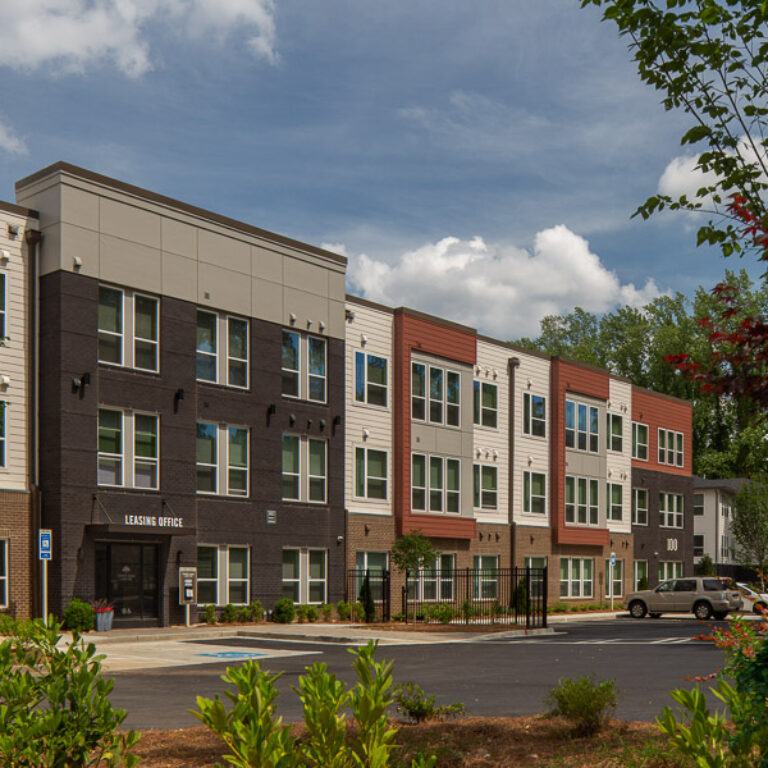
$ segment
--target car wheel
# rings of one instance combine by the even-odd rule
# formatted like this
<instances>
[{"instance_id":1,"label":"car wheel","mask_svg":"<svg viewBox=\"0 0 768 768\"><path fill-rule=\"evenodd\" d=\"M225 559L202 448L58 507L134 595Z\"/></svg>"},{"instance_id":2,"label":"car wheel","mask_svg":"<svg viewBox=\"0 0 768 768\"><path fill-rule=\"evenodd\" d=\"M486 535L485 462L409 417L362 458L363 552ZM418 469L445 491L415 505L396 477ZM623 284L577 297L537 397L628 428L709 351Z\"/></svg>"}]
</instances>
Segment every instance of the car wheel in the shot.
<instances>
[{"instance_id":1,"label":"car wheel","mask_svg":"<svg viewBox=\"0 0 768 768\"><path fill-rule=\"evenodd\" d=\"M713 612L713 615L714 619L718 620L722 620L726 618L728 614L728 611L720 611L718 612Z\"/></svg>"},{"instance_id":2,"label":"car wheel","mask_svg":"<svg viewBox=\"0 0 768 768\"><path fill-rule=\"evenodd\" d=\"M760 609L762 608L764 610L768 607L765 603L759 602L761 603L755 603L753 606L753 613L760 615L762 613Z\"/></svg>"},{"instance_id":3,"label":"car wheel","mask_svg":"<svg viewBox=\"0 0 768 768\"><path fill-rule=\"evenodd\" d=\"M643 618L646 614L647 610L646 606L644 602L640 600L635 600L630 603L629 608L628 606L630 615L634 618L639 619Z\"/></svg>"},{"instance_id":4,"label":"car wheel","mask_svg":"<svg viewBox=\"0 0 768 768\"><path fill-rule=\"evenodd\" d=\"M708 620L712 615L712 609L709 603L705 601L699 601L694 605L693 612L695 617L699 620Z\"/></svg>"},{"instance_id":5,"label":"car wheel","mask_svg":"<svg viewBox=\"0 0 768 768\"><path fill-rule=\"evenodd\" d=\"M658 612L653 612L649 614L652 619L656 619L660 618L662 614Z\"/></svg>"}]
</instances>

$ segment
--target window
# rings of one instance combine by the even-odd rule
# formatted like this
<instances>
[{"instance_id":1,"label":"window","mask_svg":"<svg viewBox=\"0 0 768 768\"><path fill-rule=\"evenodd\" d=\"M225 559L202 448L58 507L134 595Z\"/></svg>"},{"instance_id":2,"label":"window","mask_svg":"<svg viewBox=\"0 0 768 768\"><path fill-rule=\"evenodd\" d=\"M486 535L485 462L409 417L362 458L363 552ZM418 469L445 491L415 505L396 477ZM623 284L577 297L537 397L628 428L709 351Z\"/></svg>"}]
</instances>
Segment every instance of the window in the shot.
<instances>
[{"instance_id":1,"label":"window","mask_svg":"<svg viewBox=\"0 0 768 768\"><path fill-rule=\"evenodd\" d=\"M282 394L291 397L300 397L300 337L298 333L286 331L282 331L282 351L281 356L282 378Z\"/></svg>"},{"instance_id":2,"label":"window","mask_svg":"<svg viewBox=\"0 0 768 768\"><path fill-rule=\"evenodd\" d=\"M721 560L725 560L729 559L730 555L730 541L728 535L723 534L721 537L721 545L720 554Z\"/></svg>"},{"instance_id":3,"label":"window","mask_svg":"<svg viewBox=\"0 0 768 768\"><path fill-rule=\"evenodd\" d=\"M439 456L419 454L412 454L412 511L427 511L427 498L429 512L435 512L460 513L460 460ZM427 487L427 477L429 482Z\"/></svg>"},{"instance_id":4,"label":"window","mask_svg":"<svg viewBox=\"0 0 768 768\"><path fill-rule=\"evenodd\" d=\"M157 415L101 408L98 412L98 438L97 483L102 486L120 486L148 490L157 490L159 486L159 420Z\"/></svg>"},{"instance_id":5,"label":"window","mask_svg":"<svg viewBox=\"0 0 768 768\"><path fill-rule=\"evenodd\" d=\"M730 515L731 507L730 500L724 497L721 501L721 516L727 519Z\"/></svg>"},{"instance_id":6,"label":"window","mask_svg":"<svg viewBox=\"0 0 768 768\"><path fill-rule=\"evenodd\" d=\"M387 452L370 448L355 447L355 496L359 498L366 498L372 500L387 500L387 462L388 456Z\"/></svg>"},{"instance_id":7,"label":"window","mask_svg":"<svg viewBox=\"0 0 768 768\"><path fill-rule=\"evenodd\" d=\"M159 302L157 298L102 285L99 289L98 328L98 358L99 362L154 372L159 371ZM130 326L126 329L126 317Z\"/></svg>"},{"instance_id":8,"label":"window","mask_svg":"<svg viewBox=\"0 0 768 768\"><path fill-rule=\"evenodd\" d=\"M593 559L560 557L560 597L565 598L589 598L593 596Z\"/></svg>"},{"instance_id":9,"label":"window","mask_svg":"<svg viewBox=\"0 0 768 768\"><path fill-rule=\"evenodd\" d=\"M388 363L387 358L361 352L355 352L355 401L372 405L386 407L388 403L387 391L388 385L387 367Z\"/></svg>"},{"instance_id":10,"label":"window","mask_svg":"<svg viewBox=\"0 0 768 768\"><path fill-rule=\"evenodd\" d=\"M301 398L317 402L326 402L327 388L327 344L324 338L303 336L296 332L283 330L282 335L281 362L282 376L281 390L284 397ZM306 377L302 380L302 360L306 360Z\"/></svg>"},{"instance_id":11,"label":"window","mask_svg":"<svg viewBox=\"0 0 768 768\"><path fill-rule=\"evenodd\" d=\"M546 514L546 476L542 473L524 471L523 476L523 511L527 513L542 514Z\"/></svg>"},{"instance_id":12,"label":"window","mask_svg":"<svg viewBox=\"0 0 768 768\"><path fill-rule=\"evenodd\" d=\"M7 326L6 319L6 276L4 273L0 273L0 341L4 341L6 338L6 330Z\"/></svg>"},{"instance_id":13,"label":"window","mask_svg":"<svg viewBox=\"0 0 768 768\"><path fill-rule=\"evenodd\" d=\"M477 599L496 599L498 592L498 561L499 559L497 555L475 555L473 559L473 567L475 571L474 588L474 597Z\"/></svg>"},{"instance_id":14,"label":"window","mask_svg":"<svg viewBox=\"0 0 768 768\"><path fill-rule=\"evenodd\" d=\"M327 495L327 441L323 439L301 437L294 435L282 434L282 499L292 501L306 501L314 503L326 503Z\"/></svg>"},{"instance_id":15,"label":"window","mask_svg":"<svg viewBox=\"0 0 768 768\"><path fill-rule=\"evenodd\" d=\"M0 401L0 467L6 467L6 413L7 403L4 401Z\"/></svg>"},{"instance_id":16,"label":"window","mask_svg":"<svg viewBox=\"0 0 768 768\"><path fill-rule=\"evenodd\" d=\"M632 492L632 525L648 525L648 489L635 488Z\"/></svg>"},{"instance_id":17,"label":"window","mask_svg":"<svg viewBox=\"0 0 768 768\"><path fill-rule=\"evenodd\" d=\"M683 528L683 495L660 492L659 497L660 524L662 527Z\"/></svg>"},{"instance_id":18,"label":"window","mask_svg":"<svg viewBox=\"0 0 768 768\"><path fill-rule=\"evenodd\" d=\"M248 428L201 422L197 422L197 492L202 493L247 497L249 493L249 432Z\"/></svg>"},{"instance_id":19,"label":"window","mask_svg":"<svg viewBox=\"0 0 768 768\"><path fill-rule=\"evenodd\" d=\"M620 521L623 519L623 487L619 484L607 483L607 516L609 520Z\"/></svg>"},{"instance_id":20,"label":"window","mask_svg":"<svg viewBox=\"0 0 768 768\"><path fill-rule=\"evenodd\" d=\"M318 604L326 602L327 596L327 550L303 549L284 549L282 555L282 596L290 599L299 604Z\"/></svg>"},{"instance_id":21,"label":"window","mask_svg":"<svg viewBox=\"0 0 768 768\"><path fill-rule=\"evenodd\" d=\"M702 557L704 554L704 535L697 534L693 536L693 557Z\"/></svg>"},{"instance_id":22,"label":"window","mask_svg":"<svg viewBox=\"0 0 768 768\"><path fill-rule=\"evenodd\" d=\"M648 459L648 426L637 422L632 422L632 458L647 461Z\"/></svg>"},{"instance_id":23,"label":"window","mask_svg":"<svg viewBox=\"0 0 768 768\"><path fill-rule=\"evenodd\" d=\"M249 547L229 545L202 545L197 547L198 595L198 604L224 605L228 604L241 605L247 604L250 600L249 582L250 566ZM224 578L219 579L219 574L223 574Z\"/></svg>"},{"instance_id":24,"label":"window","mask_svg":"<svg viewBox=\"0 0 768 768\"><path fill-rule=\"evenodd\" d=\"M621 597L623 593L623 584L624 562L623 560L616 559L613 569L613 577L611 580L611 569L610 560L606 558L605 565L605 584L606 588L605 595L606 598L617 597Z\"/></svg>"},{"instance_id":25,"label":"window","mask_svg":"<svg viewBox=\"0 0 768 768\"><path fill-rule=\"evenodd\" d=\"M607 413L607 448L612 451L619 452L623 452L623 417L617 414Z\"/></svg>"},{"instance_id":26,"label":"window","mask_svg":"<svg viewBox=\"0 0 768 768\"><path fill-rule=\"evenodd\" d=\"M363 585L365 576L369 576L369 583L371 590L372 596L375 601L382 600L384 596L384 574L388 569L388 552L356 551L356 568L358 572L355 587L355 593L359 598Z\"/></svg>"},{"instance_id":27,"label":"window","mask_svg":"<svg viewBox=\"0 0 768 768\"><path fill-rule=\"evenodd\" d=\"M567 523L597 526L599 517L599 493L597 480L579 477L566 476L565 481L566 498L565 507Z\"/></svg>"},{"instance_id":28,"label":"window","mask_svg":"<svg viewBox=\"0 0 768 768\"><path fill-rule=\"evenodd\" d=\"M533 570L529 578L530 594L533 599L540 599L546 593L546 583L544 570L547 566L547 556L527 556L524 560L525 569Z\"/></svg>"},{"instance_id":29,"label":"window","mask_svg":"<svg viewBox=\"0 0 768 768\"><path fill-rule=\"evenodd\" d=\"M599 452L599 411L597 407L566 400L566 447L595 453Z\"/></svg>"},{"instance_id":30,"label":"window","mask_svg":"<svg viewBox=\"0 0 768 768\"><path fill-rule=\"evenodd\" d=\"M693 516L704 516L704 494L693 494Z\"/></svg>"},{"instance_id":31,"label":"window","mask_svg":"<svg viewBox=\"0 0 768 768\"><path fill-rule=\"evenodd\" d=\"M454 600L454 585L453 581L455 565L455 559L453 554L438 554L435 559L430 562L426 562L417 575L409 575L407 588L409 600L423 601Z\"/></svg>"},{"instance_id":32,"label":"window","mask_svg":"<svg viewBox=\"0 0 768 768\"><path fill-rule=\"evenodd\" d=\"M683 440L683 434L681 433L663 429L658 429L658 459L659 463L682 467L684 463Z\"/></svg>"},{"instance_id":33,"label":"window","mask_svg":"<svg viewBox=\"0 0 768 768\"><path fill-rule=\"evenodd\" d=\"M542 396L529 393L523 393L523 433L529 435L540 437L546 437L546 398Z\"/></svg>"},{"instance_id":34,"label":"window","mask_svg":"<svg viewBox=\"0 0 768 768\"><path fill-rule=\"evenodd\" d=\"M428 399L427 395L427 364L413 362L411 372L412 418L416 420L427 420L431 423L460 427L460 373L453 371L449 371L433 366L428 366Z\"/></svg>"},{"instance_id":35,"label":"window","mask_svg":"<svg viewBox=\"0 0 768 768\"><path fill-rule=\"evenodd\" d=\"M492 428L497 428L498 416L498 389L497 385L485 382L473 381L473 398L474 402L473 415L474 424Z\"/></svg>"},{"instance_id":36,"label":"window","mask_svg":"<svg viewBox=\"0 0 768 768\"><path fill-rule=\"evenodd\" d=\"M678 561L661 561L658 565L658 580L663 581L674 578L679 578L683 576L682 562Z\"/></svg>"},{"instance_id":37,"label":"window","mask_svg":"<svg viewBox=\"0 0 768 768\"><path fill-rule=\"evenodd\" d=\"M308 351L308 399L317 402L326 402L326 343L325 339L314 337L308 337L307 341Z\"/></svg>"},{"instance_id":38,"label":"window","mask_svg":"<svg viewBox=\"0 0 768 768\"><path fill-rule=\"evenodd\" d=\"M8 539L0 539L0 608L8 608L8 603Z\"/></svg>"},{"instance_id":39,"label":"window","mask_svg":"<svg viewBox=\"0 0 768 768\"><path fill-rule=\"evenodd\" d=\"M239 388L247 388L249 384L249 322L244 319L197 309L196 378L200 381L223 384Z\"/></svg>"},{"instance_id":40,"label":"window","mask_svg":"<svg viewBox=\"0 0 768 768\"><path fill-rule=\"evenodd\" d=\"M473 504L476 509L496 510L498 506L498 496L497 491L498 479L498 471L496 466L492 466L475 464L473 467Z\"/></svg>"},{"instance_id":41,"label":"window","mask_svg":"<svg viewBox=\"0 0 768 768\"><path fill-rule=\"evenodd\" d=\"M648 563L644 560L635 560L633 564L633 590L637 591L641 589L641 583L648 582Z\"/></svg>"}]
</instances>

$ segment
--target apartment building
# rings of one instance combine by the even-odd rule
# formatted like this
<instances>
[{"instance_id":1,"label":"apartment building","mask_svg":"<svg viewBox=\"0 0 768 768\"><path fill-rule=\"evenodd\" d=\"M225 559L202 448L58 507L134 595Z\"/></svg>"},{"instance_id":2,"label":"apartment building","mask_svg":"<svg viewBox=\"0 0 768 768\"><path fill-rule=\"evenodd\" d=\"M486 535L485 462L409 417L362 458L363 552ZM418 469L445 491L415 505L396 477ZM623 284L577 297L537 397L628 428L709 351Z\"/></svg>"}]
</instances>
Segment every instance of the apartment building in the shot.
<instances>
[{"instance_id":1,"label":"apartment building","mask_svg":"<svg viewBox=\"0 0 768 768\"><path fill-rule=\"evenodd\" d=\"M731 567L739 565L734 555L734 544L730 531L730 522L733 511L736 495L747 480L743 478L717 479L707 479L695 476L692 483L693 501L693 563L699 563L704 555L708 555L717 566Z\"/></svg>"},{"instance_id":2,"label":"apartment building","mask_svg":"<svg viewBox=\"0 0 768 768\"><path fill-rule=\"evenodd\" d=\"M34 359L34 349L30 333L34 316L33 295L29 288L34 276L38 224L36 212L10 203L0 202L0 612L23 618L33 614L37 562L35 553L37 500L34 476L35 469L34 450L36 434L34 377L29 375Z\"/></svg>"},{"instance_id":3,"label":"apartment building","mask_svg":"<svg viewBox=\"0 0 768 768\"><path fill-rule=\"evenodd\" d=\"M664 579L692 574L694 522L692 487L692 410L689 402L633 386L632 391L632 529L634 536L634 565L633 582L636 587L646 578L651 587Z\"/></svg>"},{"instance_id":4,"label":"apartment building","mask_svg":"<svg viewBox=\"0 0 768 768\"><path fill-rule=\"evenodd\" d=\"M50 608L58 614L72 597L109 600L115 605L115 625L177 623L183 615L178 596L178 568L197 566L199 604L241 604L257 598L269 606L283 595L303 604L336 601L345 594L344 417L345 258L65 163L57 163L16 183L17 202L40 211L39 310L39 375L41 523L53 531L54 550L50 573Z\"/></svg>"}]
</instances>

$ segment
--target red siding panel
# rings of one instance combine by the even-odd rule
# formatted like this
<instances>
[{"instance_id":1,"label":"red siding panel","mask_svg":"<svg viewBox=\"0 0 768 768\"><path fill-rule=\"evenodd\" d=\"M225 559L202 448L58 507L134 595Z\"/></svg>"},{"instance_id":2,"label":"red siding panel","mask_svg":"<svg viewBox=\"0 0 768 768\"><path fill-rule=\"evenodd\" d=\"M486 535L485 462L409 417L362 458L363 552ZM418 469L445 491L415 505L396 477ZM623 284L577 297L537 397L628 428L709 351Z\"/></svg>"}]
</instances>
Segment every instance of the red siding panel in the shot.
<instances>
[{"instance_id":1,"label":"red siding panel","mask_svg":"<svg viewBox=\"0 0 768 768\"><path fill-rule=\"evenodd\" d=\"M648 425L649 431L648 461L633 459L632 466L680 475L692 476L692 404L676 400L660 394L634 387L632 387L632 420ZM658 432L659 428L681 432L684 436L684 466L680 467L658 463Z\"/></svg>"}]
</instances>

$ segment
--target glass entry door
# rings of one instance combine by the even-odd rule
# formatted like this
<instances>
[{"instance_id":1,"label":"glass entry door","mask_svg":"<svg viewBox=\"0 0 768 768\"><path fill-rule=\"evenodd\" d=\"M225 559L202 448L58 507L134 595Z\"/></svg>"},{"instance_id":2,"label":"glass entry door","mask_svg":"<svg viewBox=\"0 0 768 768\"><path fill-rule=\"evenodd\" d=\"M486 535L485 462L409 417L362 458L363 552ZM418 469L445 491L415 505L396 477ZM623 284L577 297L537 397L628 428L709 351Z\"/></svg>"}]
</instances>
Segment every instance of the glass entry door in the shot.
<instances>
[{"instance_id":1,"label":"glass entry door","mask_svg":"<svg viewBox=\"0 0 768 768\"><path fill-rule=\"evenodd\" d=\"M97 598L105 598L114 606L114 622L150 622L158 619L158 546L153 544L121 543L97 543L96 548L96 586Z\"/></svg>"}]
</instances>

